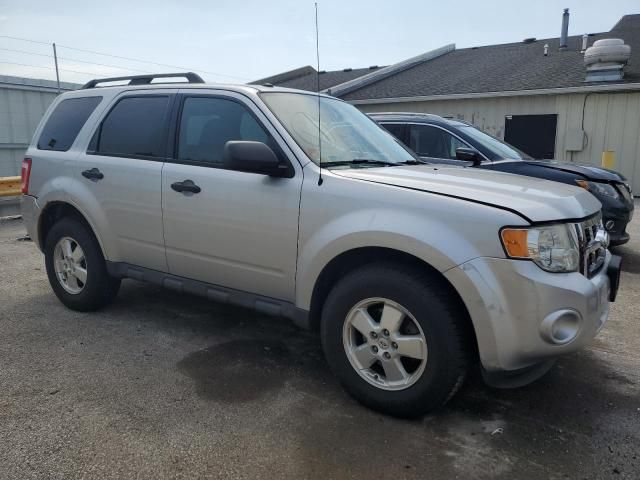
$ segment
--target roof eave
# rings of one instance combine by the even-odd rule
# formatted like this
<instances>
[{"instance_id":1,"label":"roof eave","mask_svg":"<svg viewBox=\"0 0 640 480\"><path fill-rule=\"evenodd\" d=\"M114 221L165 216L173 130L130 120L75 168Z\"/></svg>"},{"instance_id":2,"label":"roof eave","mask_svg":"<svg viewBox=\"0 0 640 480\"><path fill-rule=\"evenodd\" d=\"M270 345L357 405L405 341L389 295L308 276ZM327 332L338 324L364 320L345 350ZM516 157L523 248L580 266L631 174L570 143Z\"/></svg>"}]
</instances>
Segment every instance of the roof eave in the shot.
<instances>
[{"instance_id":1,"label":"roof eave","mask_svg":"<svg viewBox=\"0 0 640 480\"><path fill-rule=\"evenodd\" d=\"M392 97L375 99L345 100L349 103L356 105L361 104L375 104L402 103L426 101L451 100L504 97L543 95L553 95L579 93L633 91L640 90L640 83L625 83L621 84L593 85L571 87L553 88L529 90L503 91L454 94L437 95L402 97Z\"/></svg>"}]
</instances>

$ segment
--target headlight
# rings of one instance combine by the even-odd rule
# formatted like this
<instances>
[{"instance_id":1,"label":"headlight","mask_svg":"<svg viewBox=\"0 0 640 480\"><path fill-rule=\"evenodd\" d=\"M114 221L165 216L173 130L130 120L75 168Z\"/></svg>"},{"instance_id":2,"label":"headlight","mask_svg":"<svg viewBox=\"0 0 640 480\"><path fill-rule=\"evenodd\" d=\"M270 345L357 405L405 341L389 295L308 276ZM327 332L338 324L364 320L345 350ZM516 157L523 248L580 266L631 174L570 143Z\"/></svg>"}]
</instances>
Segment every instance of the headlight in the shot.
<instances>
[{"instance_id":1,"label":"headlight","mask_svg":"<svg viewBox=\"0 0 640 480\"><path fill-rule=\"evenodd\" d=\"M572 226L565 224L557 224L548 226L525 228L506 228L501 230L501 239L506 253L511 258L531 260L544 270L551 272L573 272L578 270L579 264L579 249L576 236L572 230Z\"/></svg>"},{"instance_id":2,"label":"headlight","mask_svg":"<svg viewBox=\"0 0 640 480\"><path fill-rule=\"evenodd\" d=\"M611 185L606 183L594 182L582 180L576 180L577 184L591 193L596 196L605 196L617 199L619 198L619 194L615 187Z\"/></svg>"}]
</instances>

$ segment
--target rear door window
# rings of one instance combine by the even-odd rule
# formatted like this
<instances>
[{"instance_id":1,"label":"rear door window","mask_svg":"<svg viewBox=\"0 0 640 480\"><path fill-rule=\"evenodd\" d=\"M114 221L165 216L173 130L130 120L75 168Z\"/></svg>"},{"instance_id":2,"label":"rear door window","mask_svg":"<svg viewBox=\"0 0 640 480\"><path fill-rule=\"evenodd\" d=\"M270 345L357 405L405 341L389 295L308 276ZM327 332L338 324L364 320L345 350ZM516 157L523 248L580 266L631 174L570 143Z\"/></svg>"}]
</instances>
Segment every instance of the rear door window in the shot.
<instances>
[{"instance_id":1,"label":"rear door window","mask_svg":"<svg viewBox=\"0 0 640 480\"><path fill-rule=\"evenodd\" d=\"M101 101L103 97L97 96L85 97L67 99L60 102L49 117L38 140L37 148L41 150L66 151L71 147L81 129L93 111Z\"/></svg>"},{"instance_id":2,"label":"rear door window","mask_svg":"<svg viewBox=\"0 0 640 480\"><path fill-rule=\"evenodd\" d=\"M100 155L145 158L161 158L165 156L166 145L167 115L170 96L150 95L145 96L127 97L120 100L106 116L90 145L90 150Z\"/></svg>"}]
</instances>

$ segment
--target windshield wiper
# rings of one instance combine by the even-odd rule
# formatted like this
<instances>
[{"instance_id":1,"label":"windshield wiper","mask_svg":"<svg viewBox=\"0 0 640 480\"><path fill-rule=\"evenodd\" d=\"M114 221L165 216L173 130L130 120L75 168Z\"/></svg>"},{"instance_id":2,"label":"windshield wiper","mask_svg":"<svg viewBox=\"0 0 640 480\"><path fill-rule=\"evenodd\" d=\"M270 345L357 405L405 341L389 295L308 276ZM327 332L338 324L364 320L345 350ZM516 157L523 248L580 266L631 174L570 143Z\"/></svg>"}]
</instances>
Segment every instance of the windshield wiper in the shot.
<instances>
[{"instance_id":1,"label":"windshield wiper","mask_svg":"<svg viewBox=\"0 0 640 480\"><path fill-rule=\"evenodd\" d=\"M429 162L423 160L413 159L412 159L396 163L398 164L407 165L416 165L429 164Z\"/></svg>"},{"instance_id":2,"label":"windshield wiper","mask_svg":"<svg viewBox=\"0 0 640 480\"><path fill-rule=\"evenodd\" d=\"M338 161L334 161L322 162L321 165L329 167L330 166L353 165L370 164L377 165L392 166L399 165L399 163L391 162L382 160L370 159L351 159L353 160Z\"/></svg>"}]
</instances>

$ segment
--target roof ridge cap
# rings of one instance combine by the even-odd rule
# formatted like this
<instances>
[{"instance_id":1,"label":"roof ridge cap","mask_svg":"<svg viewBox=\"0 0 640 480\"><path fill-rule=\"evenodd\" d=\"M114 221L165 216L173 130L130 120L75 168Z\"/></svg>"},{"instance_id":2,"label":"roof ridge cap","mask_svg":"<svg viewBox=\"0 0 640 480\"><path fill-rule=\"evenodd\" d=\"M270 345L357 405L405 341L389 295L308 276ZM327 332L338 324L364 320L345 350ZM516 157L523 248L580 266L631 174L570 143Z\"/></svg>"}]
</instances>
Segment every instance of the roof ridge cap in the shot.
<instances>
[{"instance_id":1,"label":"roof ridge cap","mask_svg":"<svg viewBox=\"0 0 640 480\"><path fill-rule=\"evenodd\" d=\"M317 73L316 69L309 65L308 65L267 77L262 78L248 83L250 85L262 84L267 83L278 83L290 80Z\"/></svg>"},{"instance_id":2,"label":"roof ridge cap","mask_svg":"<svg viewBox=\"0 0 640 480\"><path fill-rule=\"evenodd\" d=\"M370 73L324 90L322 92L338 96L347 94L388 77L409 69L415 66L446 54L455 51L455 44L451 43L396 63L376 70Z\"/></svg>"}]
</instances>

